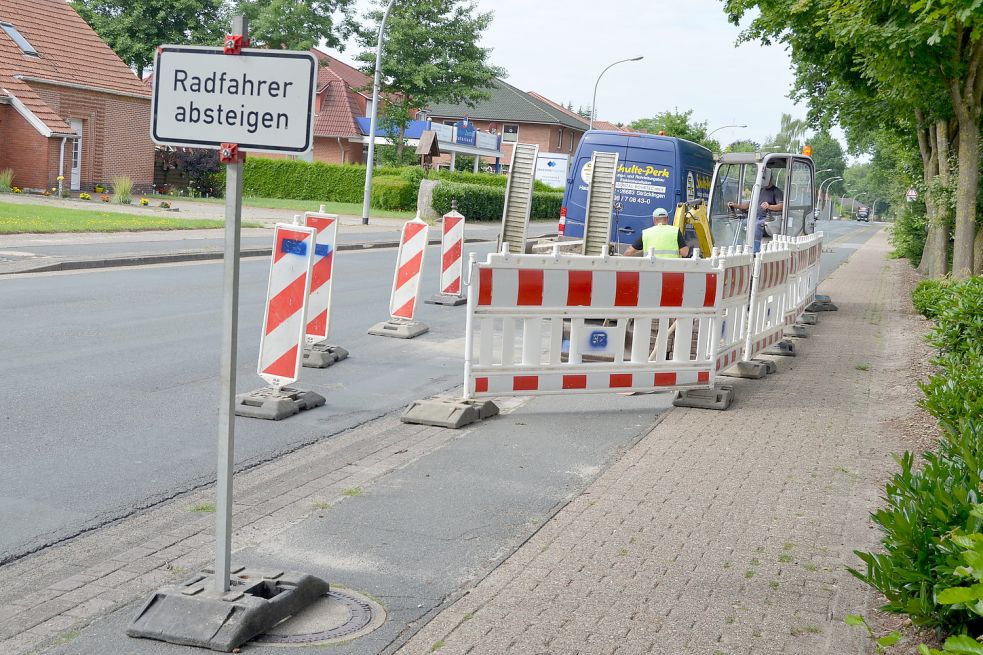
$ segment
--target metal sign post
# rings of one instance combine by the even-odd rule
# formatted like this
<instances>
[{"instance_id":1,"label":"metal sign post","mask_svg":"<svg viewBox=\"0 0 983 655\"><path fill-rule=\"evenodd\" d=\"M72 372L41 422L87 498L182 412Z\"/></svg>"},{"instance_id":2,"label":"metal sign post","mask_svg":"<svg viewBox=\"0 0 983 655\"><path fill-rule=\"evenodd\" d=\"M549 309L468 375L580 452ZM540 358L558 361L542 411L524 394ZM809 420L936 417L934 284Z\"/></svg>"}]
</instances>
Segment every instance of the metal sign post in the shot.
<instances>
[{"instance_id":1,"label":"metal sign post","mask_svg":"<svg viewBox=\"0 0 983 655\"><path fill-rule=\"evenodd\" d=\"M297 572L281 572L273 579L264 579L264 572L238 568L233 579L231 561L234 449L234 430L239 301L240 243L244 151L307 152L312 146L316 63L311 53L249 49L248 26L245 17L236 17L223 48L162 46L157 49L151 119L151 135L155 143L219 149L221 162L227 165L222 338L216 494L216 547L214 568L186 582L164 586L150 596L126 631L128 635L229 652L297 613L328 592L328 584L318 578Z\"/></svg>"},{"instance_id":2,"label":"metal sign post","mask_svg":"<svg viewBox=\"0 0 983 655\"><path fill-rule=\"evenodd\" d=\"M236 147L235 153L223 151L223 160L227 153L232 161L226 164L226 205L225 212L222 343L220 373L221 386L217 458L216 505L216 545L214 575L214 590L219 593L229 592L231 569L232 504L232 482L234 459L234 433L238 324L240 255L240 229L241 221L243 156L239 155ZM232 33L248 40L248 23L244 16L234 18Z\"/></svg>"}]
</instances>

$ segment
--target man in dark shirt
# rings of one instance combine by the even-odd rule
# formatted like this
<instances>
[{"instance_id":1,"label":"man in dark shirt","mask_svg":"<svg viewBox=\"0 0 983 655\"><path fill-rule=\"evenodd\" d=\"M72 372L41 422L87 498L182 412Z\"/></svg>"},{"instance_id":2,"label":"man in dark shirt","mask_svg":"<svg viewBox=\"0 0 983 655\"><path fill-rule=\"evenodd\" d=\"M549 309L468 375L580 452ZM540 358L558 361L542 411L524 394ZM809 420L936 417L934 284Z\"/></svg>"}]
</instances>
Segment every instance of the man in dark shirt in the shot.
<instances>
[{"instance_id":1,"label":"man in dark shirt","mask_svg":"<svg viewBox=\"0 0 983 655\"><path fill-rule=\"evenodd\" d=\"M772 171L766 168L763 173L762 187L759 192L759 205L756 220L754 251L759 252L764 228L765 217L767 212L782 212L784 208L783 195L782 191L774 185ZM749 203L740 203L728 202L728 207L745 210L749 209Z\"/></svg>"}]
</instances>

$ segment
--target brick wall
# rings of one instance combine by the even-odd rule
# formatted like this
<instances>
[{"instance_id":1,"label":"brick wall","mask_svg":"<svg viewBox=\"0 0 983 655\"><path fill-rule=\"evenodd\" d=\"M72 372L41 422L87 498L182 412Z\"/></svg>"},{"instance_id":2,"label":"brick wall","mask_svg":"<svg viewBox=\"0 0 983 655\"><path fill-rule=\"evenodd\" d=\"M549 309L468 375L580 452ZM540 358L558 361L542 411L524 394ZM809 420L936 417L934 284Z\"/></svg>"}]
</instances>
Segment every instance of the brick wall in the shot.
<instances>
[{"instance_id":1,"label":"brick wall","mask_svg":"<svg viewBox=\"0 0 983 655\"><path fill-rule=\"evenodd\" d=\"M331 164L344 164L362 163L362 143L352 143L345 137L341 137L341 147L339 148L338 139L334 137L314 137L314 161Z\"/></svg>"},{"instance_id":2,"label":"brick wall","mask_svg":"<svg viewBox=\"0 0 983 655\"><path fill-rule=\"evenodd\" d=\"M138 188L152 185L154 172L154 148L149 136L150 100L68 88L31 82L32 87L55 112L65 119L82 119L81 189L91 189L96 183L108 183L114 175L128 175ZM58 151L60 147L60 139L58 145L49 149L47 169L51 180L57 177ZM66 168L70 167L71 151L66 147Z\"/></svg>"},{"instance_id":3,"label":"brick wall","mask_svg":"<svg viewBox=\"0 0 983 655\"><path fill-rule=\"evenodd\" d=\"M14 172L13 184L21 188L34 188L39 189L48 188L48 171L44 164L50 157L49 140L37 132L12 106L0 106L0 169L12 168Z\"/></svg>"}]
</instances>

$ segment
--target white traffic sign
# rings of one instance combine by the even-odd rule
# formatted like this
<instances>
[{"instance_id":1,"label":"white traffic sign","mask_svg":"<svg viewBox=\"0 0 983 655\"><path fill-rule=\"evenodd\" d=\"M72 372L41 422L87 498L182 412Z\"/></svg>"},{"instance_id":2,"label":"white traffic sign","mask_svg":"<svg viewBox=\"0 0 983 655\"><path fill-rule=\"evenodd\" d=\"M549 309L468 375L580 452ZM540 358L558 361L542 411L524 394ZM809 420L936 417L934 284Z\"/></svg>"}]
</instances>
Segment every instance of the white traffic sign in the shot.
<instances>
[{"instance_id":1,"label":"white traffic sign","mask_svg":"<svg viewBox=\"0 0 983 655\"><path fill-rule=\"evenodd\" d=\"M217 148L224 143L238 144L240 150L279 152L306 152L312 148L315 88L317 65L314 56L308 52L256 49L243 49L240 54L225 54L222 48L178 46L161 46L156 56L152 103L151 134L153 141L160 144L210 148Z\"/></svg>"},{"instance_id":2,"label":"white traffic sign","mask_svg":"<svg viewBox=\"0 0 983 655\"><path fill-rule=\"evenodd\" d=\"M916 189L910 187L906 193L906 198L908 202L913 202L917 200L918 196Z\"/></svg>"}]
</instances>

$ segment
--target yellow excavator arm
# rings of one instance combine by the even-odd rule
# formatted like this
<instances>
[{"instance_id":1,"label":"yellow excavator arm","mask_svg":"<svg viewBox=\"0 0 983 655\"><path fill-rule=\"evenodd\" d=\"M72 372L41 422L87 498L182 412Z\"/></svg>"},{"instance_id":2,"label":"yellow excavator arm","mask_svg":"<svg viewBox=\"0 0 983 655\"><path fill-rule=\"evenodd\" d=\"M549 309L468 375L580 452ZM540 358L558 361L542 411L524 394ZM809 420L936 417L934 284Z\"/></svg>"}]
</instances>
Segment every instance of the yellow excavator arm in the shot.
<instances>
[{"instance_id":1,"label":"yellow excavator arm","mask_svg":"<svg viewBox=\"0 0 983 655\"><path fill-rule=\"evenodd\" d=\"M706 204L702 199L677 204L673 221L673 225L677 226L681 233L685 233L686 225L692 225L697 237L702 258L709 257L713 247L713 242L708 219Z\"/></svg>"}]
</instances>

